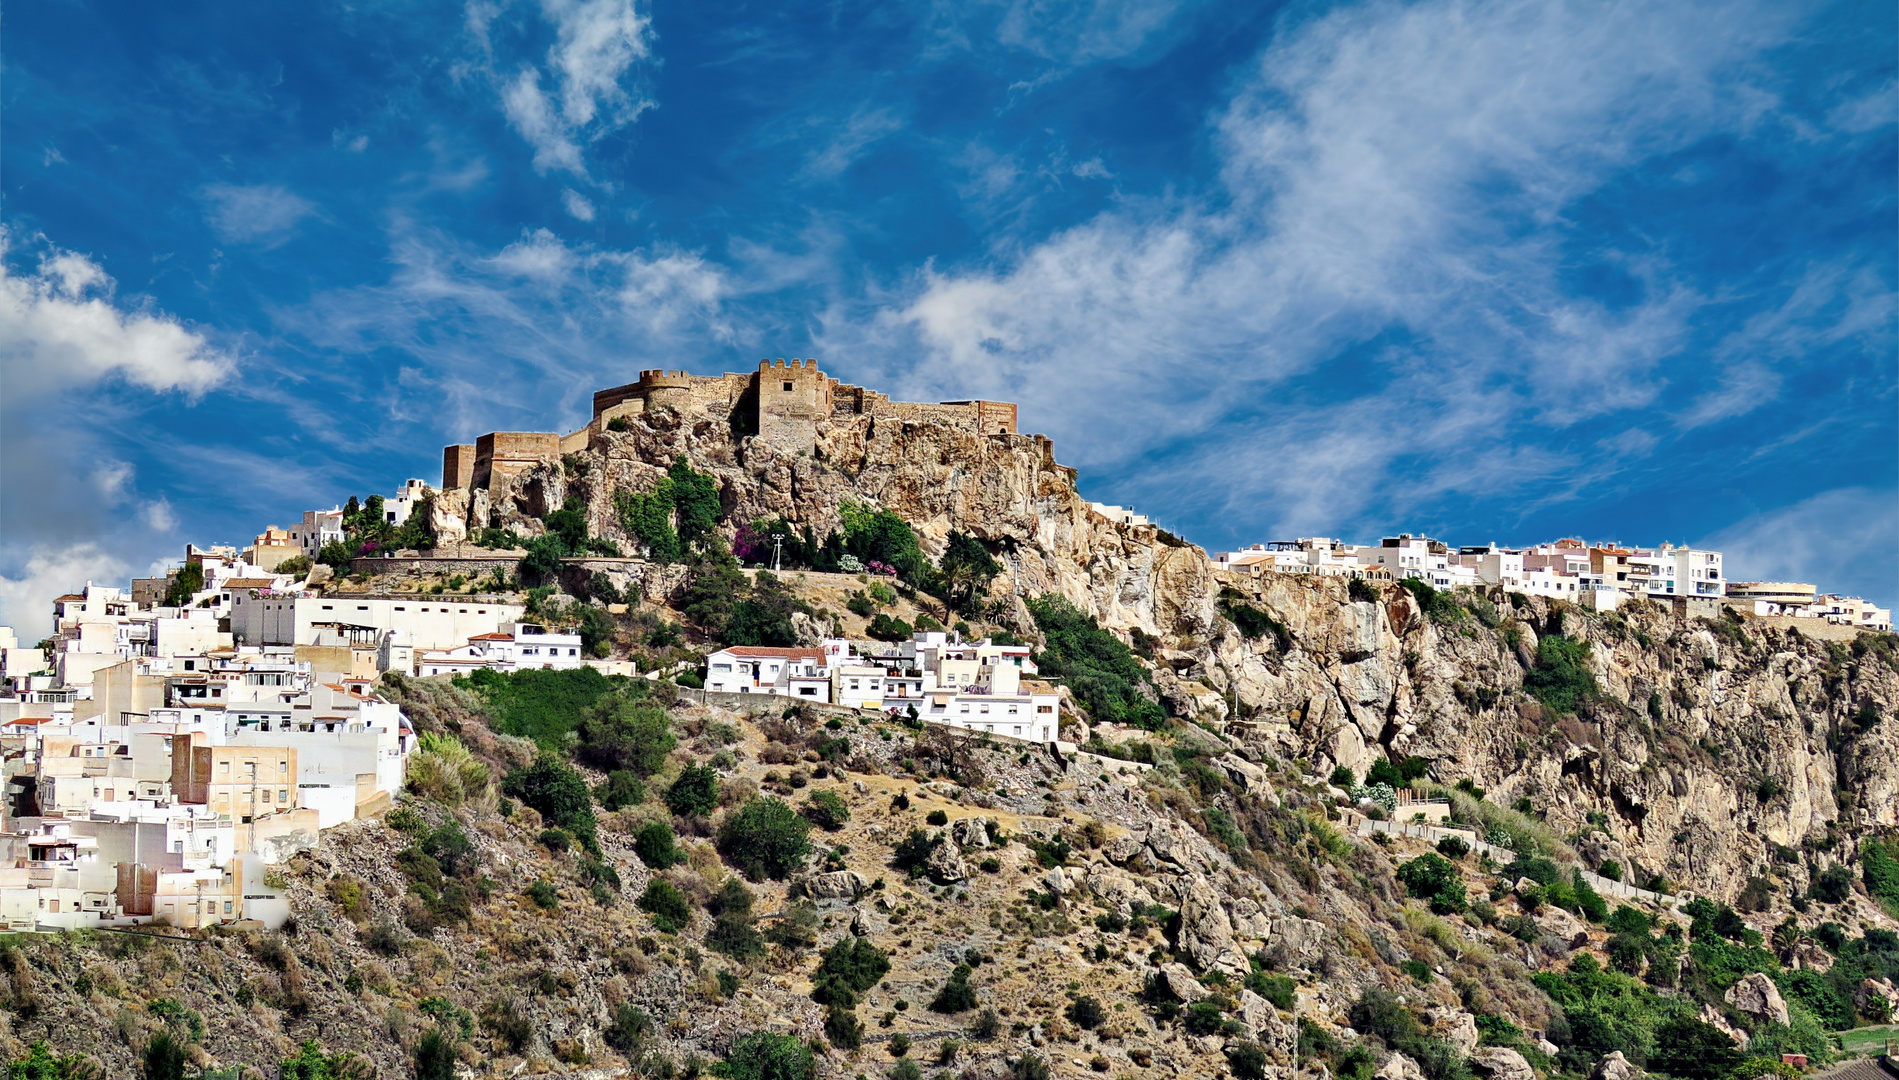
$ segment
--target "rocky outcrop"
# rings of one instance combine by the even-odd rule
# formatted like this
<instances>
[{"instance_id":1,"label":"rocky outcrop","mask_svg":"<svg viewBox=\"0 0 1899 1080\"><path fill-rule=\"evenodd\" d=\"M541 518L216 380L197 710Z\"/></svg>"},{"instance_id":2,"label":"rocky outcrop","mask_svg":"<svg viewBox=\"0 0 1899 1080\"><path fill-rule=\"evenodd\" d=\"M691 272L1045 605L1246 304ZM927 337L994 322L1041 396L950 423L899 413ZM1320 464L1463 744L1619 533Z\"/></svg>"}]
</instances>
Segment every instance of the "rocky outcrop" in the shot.
<instances>
[{"instance_id":1,"label":"rocky outcrop","mask_svg":"<svg viewBox=\"0 0 1899 1080\"><path fill-rule=\"evenodd\" d=\"M1738 1012L1772 1024L1785 1025L1789 1023L1788 1007L1772 978L1764 973L1755 972L1741 979L1725 994L1725 1001Z\"/></svg>"},{"instance_id":2,"label":"rocky outcrop","mask_svg":"<svg viewBox=\"0 0 1899 1080\"><path fill-rule=\"evenodd\" d=\"M851 871L837 871L817 875L801 880L805 894L817 900L855 900L869 889L870 881L861 874Z\"/></svg>"},{"instance_id":3,"label":"rocky outcrop","mask_svg":"<svg viewBox=\"0 0 1899 1080\"><path fill-rule=\"evenodd\" d=\"M924 868L933 881L942 884L961 882L969 877L969 869L956 843L936 843L924 863Z\"/></svg>"}]
</instances>

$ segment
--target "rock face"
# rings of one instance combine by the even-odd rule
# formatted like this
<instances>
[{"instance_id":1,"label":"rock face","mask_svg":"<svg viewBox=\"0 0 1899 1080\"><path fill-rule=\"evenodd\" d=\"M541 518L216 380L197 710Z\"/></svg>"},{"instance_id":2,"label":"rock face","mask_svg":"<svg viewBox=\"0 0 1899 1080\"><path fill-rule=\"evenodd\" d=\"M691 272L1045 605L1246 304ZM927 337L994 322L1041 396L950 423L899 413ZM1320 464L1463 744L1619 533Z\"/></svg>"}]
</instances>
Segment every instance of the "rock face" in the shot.
<instances>
[{"instance_id":1,"label":"rock face","mask_svg":"<svg viewBox=\"0 0 1899 1080\"><path fill-rule=\"evenodd\" d=\"M955 843L966 849L986 849L990 847L990 840L985 820L978 818L964 818L956 821L951 825L950 834Z\"/></svg>"},{"instance_id":2,"label":"rock face","mask_svg":"<svg viewBox=\"0 0 1899 1080\"><path fill-rule=\"evenodd\" d=\"M816 875L804 880L803 885L806 895L819 900L854 900L868 890L870 882L861 874L850 871L837 871Z\"/></svg>"},{"instance_id":3,"label":"rock face","mask_svg":"<svg viewBox=\"0 0 1899 1080\"><path fill-rule=\"evenodd\" d=\"M952 529L966 531L1008 556L990 601L1024 635L1035 631L1022 599L1050 592L1066 597L1113 630L1152 644L1154 687L1173 712L1223 731L1218 765L1232 784L1251 789L1268 774L1261 762L1305 760L1321 774L1342 765L1361 772L1379 755L1423 756L1441 783L1470 779L1502 804L1528 797L1558 835L1586 834L1592 855L1683 883L1712 898L1731 900L1773 852L1834 833L1849 841L1826 849L1849 852L1866 833L1899 822L1899 686L1893 650L1820 640L1750 618L1702 617L1647 601L1602 614L1494 588L1451 617L1427 615L1405 589L1384 586L1373 601L1351 597L1342 579L1219 571L1204 552L1147 526L1124 526L1093 511L1046 439L941 419L911 407L798 417L796 443L743 433L727 401L680 393L587 434L585 447L474 489L459 524L463 532L490 524L540 534L539 515L573 495L586 505L591 530L633 552L639 547L615 518L616 491L649 492L678 455L717 479L727 526L779 516L821 538L840 526L845 501L882 506L911 523L928 555L940 554ZM1541 639L1555 634L1587 642L1600 702L1559 721L1523 691ZM1270 615L1285 631L1249 639L1222 612L1222 592ZM1825 858L1789 868L1788 893L1804 889ZM1168 836L1149 836L1151 856L1167 863L1175 845ZM650 599L679 579L651 574L641 579ZM435 508L452 533L455 504L445 495Z\"/></svg>"},{"instance_id":4,"label":"rock face","mask_svg":"<svg viewBox=\"0 0 1899 1080\"><path fill-rule=\"evenodd\" d=\"M1789 1012L1785 1002L1772 978L1764 973L1755 972L1738 981L1725 995L1725 1000L1739 1012L1776 1024L1785 1025L1789 1022Z\"/></svg>"}]
</instances>

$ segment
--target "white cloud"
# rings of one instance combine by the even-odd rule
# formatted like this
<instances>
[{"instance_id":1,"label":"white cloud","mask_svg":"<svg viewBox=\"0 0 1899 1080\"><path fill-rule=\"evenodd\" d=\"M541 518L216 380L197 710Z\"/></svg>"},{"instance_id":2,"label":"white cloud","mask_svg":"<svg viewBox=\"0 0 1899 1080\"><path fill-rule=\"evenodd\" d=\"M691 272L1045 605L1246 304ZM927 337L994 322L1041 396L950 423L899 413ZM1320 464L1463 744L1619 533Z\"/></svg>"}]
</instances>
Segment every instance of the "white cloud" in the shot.
<instances>
[{"instance_id":1,"label":"white cloud","mask_svg":"<svg viewBox=\"0 0 1899 1080\"><path fill-rule=\"evenodd\" d=\"M1427 0L1358 5L1305 21L1288 20L1216 120L1222 186L1200 198L1127 202L1087 223L1001 255L993 267L923 271L910 293L871 318L839 308L825 322L824 352L917 357L898 371L877 373L914 393L996 394L1023 402L1025 423L1050 425L1068 460L1099 466L1195 446L1175 484L1212 477L1249 515L1337 525L1345 512L1484 483L1490 496L1515 491L1540 499L1572 465L1522 447L1524 424L1555 432L1596 416L1653 403L1704 299L1674 282L1666 266L1624 258L1646 295L1634 306L1614 309L1573 295L1563 279L1565 210L1626 166L1718 131L1742 129L1772 104L1746 87L1742 62L1781 31L1787 13L1748 6L1587 5L1507 0ZM1013 183L1006 161L978 154L969 161L977 198Z\"/></svg>"},{"instance_id":2,"label":"white cloud","mask_svg":"<svg viewBox=\"0 0 1899 1080\"><path fill-rule=\"evenodd\" d=\"M53 389L89 383L110 376L120 376L152 390L200 393L223 381L235 369L232 359L172 316L152 310L125 310L113 303L113 281L98 264L81 255L55 249L42 259L37 274L17 274L5 261L7 236L0 230L0 364L7 376L7 396L14 405Z\"/></svg>"},{"instance_id":3,"label":"white cloud","mask_svg":"<svg viewBox=\"0 0 1899 1080\"><path fill-rule=\"evenodd\" d=\"M297 224L317 211L310 202L280 186L272 185L245 186L217 184L205 188L204 195L209 206L207 220L227 242L254 243L275 246L289 239Z\"/></svg>"},{"instance_id":4,"label":"white cloud","mask_svg":"<svg viewBox=\"0 0 1899 1080\"><path fill-rule=\"evenodd\" d=\"M1855 592L1885 607L1899 601L1899 491L1852 487L1821 492L1792 504L1754 514L1696 543L1722 551L1729 580L1788 580L1814 583L1824 592Z\"/></svg>"},{"instance_id":5,"label":"white cloud","mask_svg":"<svg viewBox=\"0 0 1899 1080\"><path fill-rule=\"evenodd\" d=\"M501 88L502 106L511 124L534 149L534 166L541 173L558 170L587 178L581 145L634 121L653 102L630 91L624 82L636 63L651 57L650 18L631 0L541 0L542 15L555 31L556 41L546 54L546 73L554 85L553 95L542 89L543 70L532 66L521 67ZM466 8L466 23L483 55L493 54L492 24L500 8L473 1Z\"/></svg>"},{"instance_id":6,"label":"white cloud","mask_svg":"<svg viewBox=\"0 0 1899 1080\"><path fill-rule=\"evenodd\" d=\"M0 624L12 626L24 644L35 642L52 633L52 602L54 598L78 590L88 581L104 584L122 585L129 577L130 565L93 544L83 543L59 548L35 548L18 578L0 575Z\"/></svg>"},{"instance_id":7,"label":"white cloud","mask_svg":"<svg viewBox=\"0 0 1899 1080\"><path fill-rule=\"evenodd\" d=\"M568 213L575 218L582 221L590 221L594 220L596 212L593 204L585 197L571 188L564 188L562 194L563 204Z\"/></svg>"},{"instance_id":8,"label":"white cloud","mask_svg":"<svg viewBox=\"0 0 1899 1080\"><path fill-rule=\"evenodd\" d=\"M571 138L567 126L556 113L555 106L540 88L540 73L530 68L521 70L503 91L504 111L518 132L535 148L534 164L539 173L558 168L584 176L585 170L578 147Z\"/></svg>"},{"instance_id":9,"label":"white cloud","mask_svg":"<svg viewBox=\"0 0 1899 1080\"><path fill-rule=\"evenodd\" d=\"M834 179L843 174L874 143L901 129L902 123L891 110L863 108L851 115L831 138L808 156L801 171L807 177L826 180Z\"/></svg>"}]
</instances>

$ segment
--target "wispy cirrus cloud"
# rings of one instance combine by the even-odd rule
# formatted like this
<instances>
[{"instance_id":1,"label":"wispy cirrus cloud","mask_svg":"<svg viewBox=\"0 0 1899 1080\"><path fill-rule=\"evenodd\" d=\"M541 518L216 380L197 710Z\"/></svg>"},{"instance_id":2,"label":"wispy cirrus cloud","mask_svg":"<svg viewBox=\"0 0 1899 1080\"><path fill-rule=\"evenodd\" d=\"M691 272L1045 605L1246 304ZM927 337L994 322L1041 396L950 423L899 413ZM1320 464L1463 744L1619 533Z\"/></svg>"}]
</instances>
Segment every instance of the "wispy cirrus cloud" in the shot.
<instances>
[{"instance_id":1,"label":"wispy cirrus cloud","mask_svg":"<svg viewBox=\"0 0 1899 1080\"><path fill-rule=\"evenodd\" d=\"M539 10L556 37L539 64L521 64L505 74L495 73L504 112L516 132L534 149L533 165L538 172L563 171L589 180L582 145L631 123L656 102L628 86L630 74L652 55L651 18L631 0L542 0ZM494 25L506 6L476 1L466 7L466 24L494 69L495 60Z\"/></svg>"},{"instance_id":2,"label":"wispy cirrus cloud","mask_svg":"<svg viewBox=\"0 0 1899 1080\"><path fill-rule=\"evenodd\" d=\"M279 185L247 185L213 184L205 189L204 196L207 206L207 220L225 241L239 243L251 243L274 247L288 240L302 220L317 214L317 208L307 200Z\"/></svg>"}]
</instances>

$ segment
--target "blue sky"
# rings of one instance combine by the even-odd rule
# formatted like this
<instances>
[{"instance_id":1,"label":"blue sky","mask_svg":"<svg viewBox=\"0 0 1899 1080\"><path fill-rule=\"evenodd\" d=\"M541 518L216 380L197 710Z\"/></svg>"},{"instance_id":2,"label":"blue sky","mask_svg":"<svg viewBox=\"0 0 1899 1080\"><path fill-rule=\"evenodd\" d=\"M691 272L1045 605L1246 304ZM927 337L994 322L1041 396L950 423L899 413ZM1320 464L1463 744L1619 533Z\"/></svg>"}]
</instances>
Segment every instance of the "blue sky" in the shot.
<instances>
[{"instance_id":1,"label":"blue sky","mask_svg":"<svg viewBox=\"0 0 1899 1080\"><path fill-rule=\"evenodd\" d=\"M1210 548L1315 533L1363 540L1403 528L1466 543L1526 543L1562 535L1720 544L1735 576L1792 578L1899 601L1899 362L1895 361L1896 26L1892 4L1414 2L1236 6L1160 0L773 5L576 0L263 5L54 2L10 8L0 95L0 217L6 228L0 330L0 620L43 629L46 599L86 579L118 581L197 543L244 542L264 525L439 471L439 446L486 431L577 427L591 392L649 367L742 371L762 357L816 356L836 376L918 400L982 396L1020 401L1024 429L1049 433L1090 497L1133 505Z\"/></svg>"}]
</instances>

